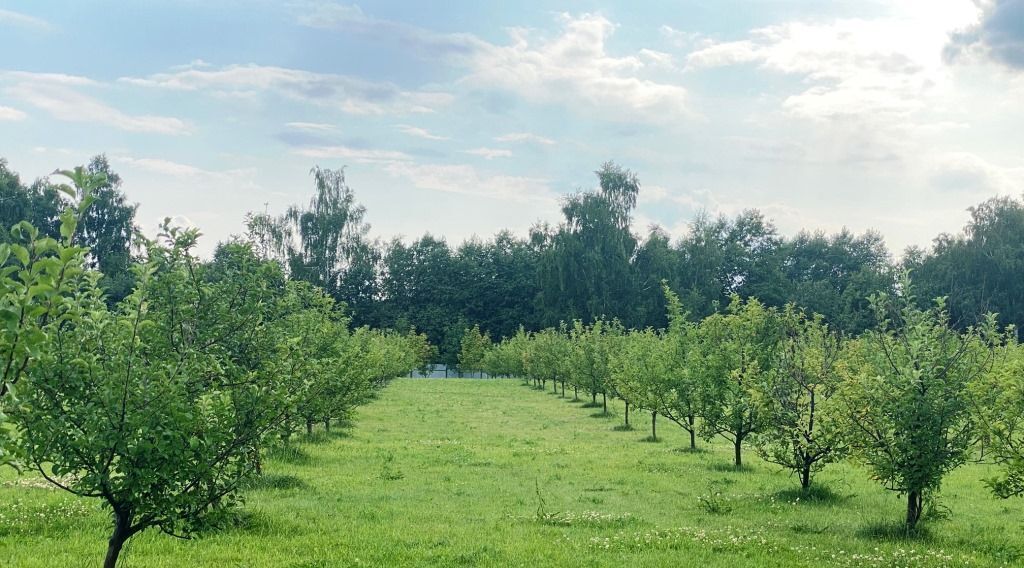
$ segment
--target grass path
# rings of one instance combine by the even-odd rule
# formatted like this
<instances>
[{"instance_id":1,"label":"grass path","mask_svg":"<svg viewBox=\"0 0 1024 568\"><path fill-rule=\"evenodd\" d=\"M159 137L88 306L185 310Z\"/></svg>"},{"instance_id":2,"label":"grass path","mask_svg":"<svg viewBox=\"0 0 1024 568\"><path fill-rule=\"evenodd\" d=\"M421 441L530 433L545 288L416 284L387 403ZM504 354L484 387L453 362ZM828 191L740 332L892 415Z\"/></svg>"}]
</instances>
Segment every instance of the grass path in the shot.
<instances>
[{"instance_id":1,"label":"grass path","mask_svg":"<svg viewBox=\"0 0 1024 568\"><path fill-rule=\"evenodd\" d=\"M149 531L128 544L124 567L526 566L702 566L1024 566L1024 501L996 501L978 481L991 473L982 466L968 465L949 476L939 505L946 518L926 521L927 535L909 540L894 535L904 502L867 479L863 471L848 465L833 466L817 479L823 488L814 499L797 499L796 481L747 452L745 470L732 470L730 445L716 442L695 453L684 450L685 432L667 421L659 422L659 443L645 442L650 414L634 413L636 431L615 431L623 408L612 404L612 415L504 380L399 380L387 388L379 400L360 410L351 429L329 435L320 434L294 452L276 455L268 464L268 479L247 495L246 511L236 527L183 542ZM0 470L0 566L53 567L95 566L101 562L108 530L108 519L92 501L76 499Z\"/></svg>"}]
</instances>

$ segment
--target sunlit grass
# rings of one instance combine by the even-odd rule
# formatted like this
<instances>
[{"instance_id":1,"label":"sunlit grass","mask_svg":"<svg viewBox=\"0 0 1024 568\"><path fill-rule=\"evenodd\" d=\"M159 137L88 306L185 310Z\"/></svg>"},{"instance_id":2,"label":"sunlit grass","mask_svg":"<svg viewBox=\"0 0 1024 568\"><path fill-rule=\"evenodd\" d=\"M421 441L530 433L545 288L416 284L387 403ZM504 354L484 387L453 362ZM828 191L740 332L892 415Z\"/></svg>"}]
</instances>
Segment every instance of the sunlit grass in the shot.
<instances>
[{"instance_id":1,"label":"sunlit grass","mask_svg":"<svg viewBox=\"0 0 1024 568\"><path fill-rule=\"evenodd\" d=\"M343 432L321 433L292 452L278 452L266 462L267 478L248 491L245 513L228 528L183 542L151 531L131 540L123 566L298 567L429 565L440 566L941 566L1012 566L1024 564L1024 501L1001 501L990 496L979 480L991 474L979 465L964 466L948 477L939 505L944 514L925 521L922 532L910 538L899 529L904 502L869 480L863 471L843 463L826 470L809 496L799 493L796 480L747 452L744 470L732 469L732 448L723 441L689 452L687 433L670 423L658 424L658 443L641 443L649 434L649 414L631 411L634 431L617 431L623 407L609 400L609 416L597 415L584 404L504 380L405 380L395 381L376 402L358 412L353 426ZM96 566L101 561L108 530L107 518L93 501L77 499L5 470L0 474L0 566Z\"/></svg>"}]
</instances>

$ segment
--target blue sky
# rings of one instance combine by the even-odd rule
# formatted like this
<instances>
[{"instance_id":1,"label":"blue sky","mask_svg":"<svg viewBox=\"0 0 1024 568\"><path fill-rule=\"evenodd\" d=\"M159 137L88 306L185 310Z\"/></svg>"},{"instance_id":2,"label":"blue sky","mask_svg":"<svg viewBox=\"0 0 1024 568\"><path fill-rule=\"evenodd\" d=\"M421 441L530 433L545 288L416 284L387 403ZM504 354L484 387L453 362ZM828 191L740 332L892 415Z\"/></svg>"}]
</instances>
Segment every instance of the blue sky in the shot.
<instances>
[{"instance_id":1,"label":"blue sky","mask_svg":"<svg viewBox=\"0 0 1024 568\"><path fill-rule=\"evenodd\" d=\"M802 229L878 229L896 254L909 244L927 245L939 232L960 230L970 206L994 195L1021 195L1024 181L1024 0L668 2L364 2L357 4L317 0L305 2L0 2L0 155L28 180L105 152L123 179L128 198L141 204L139 222L150 230L166 215L203 229L205 252L217 241L242 231L245 211L282 209L311 195L311 166L346 167L349 183L366 206L375 236L415 238L427 231L456 243L475 234L485 238L506 227L522 234L536 221L558 222L560 195L595 184L592 171L609 158L638 172L643 186L636 222L638 232L655 223L680 236L697 211L730 214L758 207L788 235Z\"/></svg>"}]
</instances>

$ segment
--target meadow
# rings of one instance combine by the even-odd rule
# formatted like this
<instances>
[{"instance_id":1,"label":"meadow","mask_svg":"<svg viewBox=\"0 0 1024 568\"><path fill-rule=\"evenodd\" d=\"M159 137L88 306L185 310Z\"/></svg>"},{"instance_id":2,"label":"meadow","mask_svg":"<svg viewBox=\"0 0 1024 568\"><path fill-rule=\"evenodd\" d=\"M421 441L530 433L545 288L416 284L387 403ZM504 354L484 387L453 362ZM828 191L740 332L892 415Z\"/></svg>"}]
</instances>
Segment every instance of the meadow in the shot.
<instances>
[{"instance_id":1,"label":"meadow","mask_svg":"<svg viewBox=\"0 0 1024 568\"><path fill-rule=\"evenodd\" d=\"M803 495L795 478L758 459L750 447L739 470L732 466L732 446L724 441L701 443L697 451L689 451L687 433L667 421L659 421L658 442L648 441L650 414L632 412L634 430L622 430L622 403L609 400L609 413L551 393L527 387L517 380L396 379L377 400L359 409L346 428L315 432L288 451L275 451L265 465L265 477L245 494L245 505L228 527L182 541L150 530L129 541L122 560L125 567L525 566L1019 566L1024 564L1024 500L998 500L980 482L995 473L987 465L969 464L951 472L914 537L903 531L904 501L871 480L865 470L848 463L833 464L816 477L813 491ZM95 567L103 556L111 522L97 501L77 498L53 489L30 474L18 476L8 467L0 471L0 565L22 567Z\"/></svg>"}]
</instances>

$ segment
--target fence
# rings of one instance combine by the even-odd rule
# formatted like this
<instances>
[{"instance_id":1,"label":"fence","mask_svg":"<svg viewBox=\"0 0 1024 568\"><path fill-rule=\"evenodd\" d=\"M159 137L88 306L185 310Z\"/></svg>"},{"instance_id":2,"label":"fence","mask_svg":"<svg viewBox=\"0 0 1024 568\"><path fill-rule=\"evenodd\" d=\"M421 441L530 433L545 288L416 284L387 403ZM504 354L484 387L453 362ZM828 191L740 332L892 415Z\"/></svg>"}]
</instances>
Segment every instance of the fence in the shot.
<instances>
[{"instance_id":1,"label":"fence","mask_svg":"<svg viewBox=\"0 0 1024 568\"><path fill-rule=\"evenodd\" d=\"M491 378L487 373L481 372L474 372L470 373L461 371L456 367L443 364L433 364L427 366L427 372L421 372L421 370L415 370L410 372L409 377L413 378Z\"/></svg>"}]
</instances>

